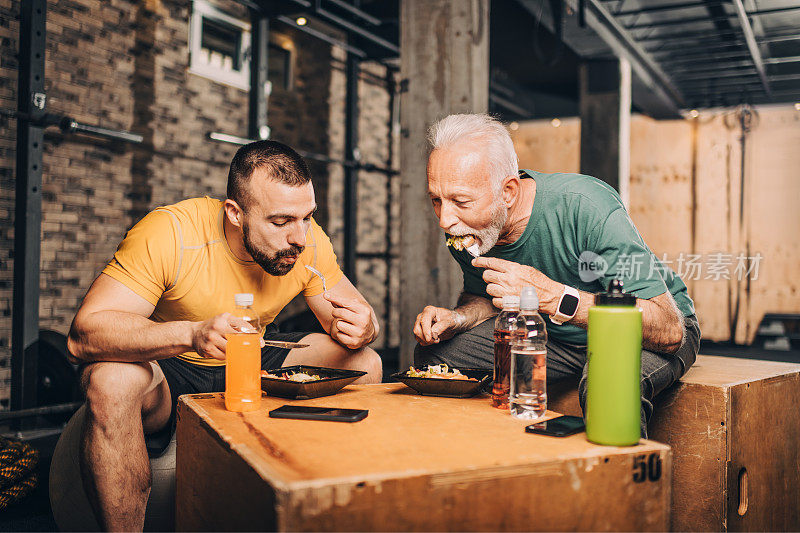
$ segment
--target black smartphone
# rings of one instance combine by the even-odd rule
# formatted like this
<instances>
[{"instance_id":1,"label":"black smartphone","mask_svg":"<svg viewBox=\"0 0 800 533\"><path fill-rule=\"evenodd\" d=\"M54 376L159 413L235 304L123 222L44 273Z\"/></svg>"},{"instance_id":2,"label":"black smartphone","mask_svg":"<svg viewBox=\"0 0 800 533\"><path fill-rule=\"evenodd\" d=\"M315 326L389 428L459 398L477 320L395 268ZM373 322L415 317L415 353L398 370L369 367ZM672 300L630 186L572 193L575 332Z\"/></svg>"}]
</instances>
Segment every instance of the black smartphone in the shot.
<instances>
[{"instance_id":1,"label":"black smartphone","mask_svg":"<svg viewBox=\"0 0 800 533\"><path fill-rule=\"evenodd\" d=\"M299 419L350 422L356 422L365 418L368 414L368 410L321 407L286 405L282 406L269 412L269 416L275 418L282 418Z\"/></svg>"},{"instance_id":2,"label":"black smartphone","mask_svg":"<svg viewBox=\"0 0 800 533\"><path fill-rule=\"evenodd\" d=\"M564 415L542 422L530 425L525 428L526 432L559 437L563 437L577 433L584 430L585 426L583 418L574 416Z\"/></svg>"}]
</instances>

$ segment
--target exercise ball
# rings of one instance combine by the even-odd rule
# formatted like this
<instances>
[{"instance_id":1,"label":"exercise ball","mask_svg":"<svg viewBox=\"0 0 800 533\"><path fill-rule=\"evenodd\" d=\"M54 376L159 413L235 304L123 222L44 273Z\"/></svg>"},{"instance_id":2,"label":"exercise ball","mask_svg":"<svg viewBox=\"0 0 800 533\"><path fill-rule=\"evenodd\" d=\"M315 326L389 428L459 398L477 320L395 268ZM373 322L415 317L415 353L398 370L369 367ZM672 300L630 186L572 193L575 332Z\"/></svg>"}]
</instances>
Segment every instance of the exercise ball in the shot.
<instances>
[{"instance_id":1,"label":"exercise ball","mask_svg":"<svg viewBox=\"0 0 800 533\"><path fill-rule=\"evenodd\" d=\"M54 451L50 470L49 487L51 505L55 521L61 531L100 531L92 509L84 490L81 476L79 454L80 437L85 416L85 406L82 406L71 418L61 435ZM175 438L174 436L164 454L150 460L152 473L152 487L146 509L144 531L174 531L175 493Z\"/></svg>"}]
</instances>

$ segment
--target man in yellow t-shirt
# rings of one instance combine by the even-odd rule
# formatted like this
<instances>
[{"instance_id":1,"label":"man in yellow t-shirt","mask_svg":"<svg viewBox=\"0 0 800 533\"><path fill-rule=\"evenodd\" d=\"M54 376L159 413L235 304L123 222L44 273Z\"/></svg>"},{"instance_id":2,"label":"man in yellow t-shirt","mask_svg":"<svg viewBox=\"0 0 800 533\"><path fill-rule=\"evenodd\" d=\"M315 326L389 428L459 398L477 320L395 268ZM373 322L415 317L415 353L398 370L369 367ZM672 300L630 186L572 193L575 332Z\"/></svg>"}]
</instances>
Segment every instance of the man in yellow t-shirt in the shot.
<instances>
[{"instance_id":1,"label":"man in yellow t-shirt","mask_svg":"<svg viewBox=\"0 0 800 533\"><path fill-rule=\"evenodd\" d=\"M310 173L303 159L289 147L274 141L257 141L241 148L233 158L228 178L227 199L195 198L153 210L129 231L112 260L93 283L75 317L68 338L68 346L76 361L83 364L82 382L86 395L86 422L81 445L84 485L101 529L107 530L142 530L150 485L148 445L158 440L167 443L173 431L176 400L181 394L224 390L225 336L248 324L228 313L234 308L234 293L252 293L266 339L300 341L311 346L292 350L263 347L262 369L301 364L365 370L361 383L379 382L383 371L378 353L366 346L378 336L378 323L373 309L340 270L329 239L312 218L316 205ZM327 333L279 333L272 322L284 305L301 293ZM326 278L326 292L321 280L305 266L316 268Z\"/></svg>"}]
</instances>

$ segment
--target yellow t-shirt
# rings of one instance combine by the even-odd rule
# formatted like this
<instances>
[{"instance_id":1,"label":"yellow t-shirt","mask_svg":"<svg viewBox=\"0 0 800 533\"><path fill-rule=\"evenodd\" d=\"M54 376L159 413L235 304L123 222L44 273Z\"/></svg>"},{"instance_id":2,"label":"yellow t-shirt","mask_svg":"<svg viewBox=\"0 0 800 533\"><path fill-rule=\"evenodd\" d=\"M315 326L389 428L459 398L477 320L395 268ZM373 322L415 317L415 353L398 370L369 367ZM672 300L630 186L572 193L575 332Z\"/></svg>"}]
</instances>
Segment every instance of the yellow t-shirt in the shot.
<instances>
[{"instance_id":1,"label":"yellow t-shirt","mask_svg":"<svg viewBox=\"0 0 800 533\"><path fill-rule=\"evenodd\" d=\"M307 297L322 293L321 280L304 267L310 264L323 273L330 288L343 278L329 238L313 219L307 237L307 245L290 272L283 276L271 276L254 262L235 258L223 234L223 206L220 200L205 197L185 200L173 205L157 208L146 216L129 231L103 272L122 283L155 306L151 319L157 322L178 321L200 321L233 310L235 293L253 293L255 309L263 326L270 324L285 305L301 292ZM200 356L195 352L186 352L177 357L192 363L208 366L221 366L225 361Z\"/></svg>"}]
</instances>

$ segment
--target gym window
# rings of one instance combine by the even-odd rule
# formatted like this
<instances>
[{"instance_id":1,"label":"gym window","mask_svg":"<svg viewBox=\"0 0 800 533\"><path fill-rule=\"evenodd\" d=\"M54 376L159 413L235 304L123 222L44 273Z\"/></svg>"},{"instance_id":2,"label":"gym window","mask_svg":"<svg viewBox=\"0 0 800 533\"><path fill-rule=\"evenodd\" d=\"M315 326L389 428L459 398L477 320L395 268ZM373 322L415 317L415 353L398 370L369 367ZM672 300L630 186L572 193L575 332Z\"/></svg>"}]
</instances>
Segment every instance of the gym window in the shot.
<instances>
[{"instance_id":1,"label":"gym window","mask_svg":"<svg viewBox=\"0 0 800 533\"><path fill-rule=\"evenodd\" d=\"M274 33L270 35L270 40L268 48L268 79L273 89L292 90L293 86L294 60L294 43L286 37L279 34Z\"/></svg>"},{"instance_id":2,"label":"gym window","mask_svg":"<svg viewBox=\"0 0 800 533\"><path fill-rule=\"evenodd\" d=\"M190 50L190 63L189 72L244 90L249 90L250 84L249 64L251 39L250 24L229 15L211 5L205 0L194 0L190 24L189 46Z\"/></svg>"}]
</instances>

